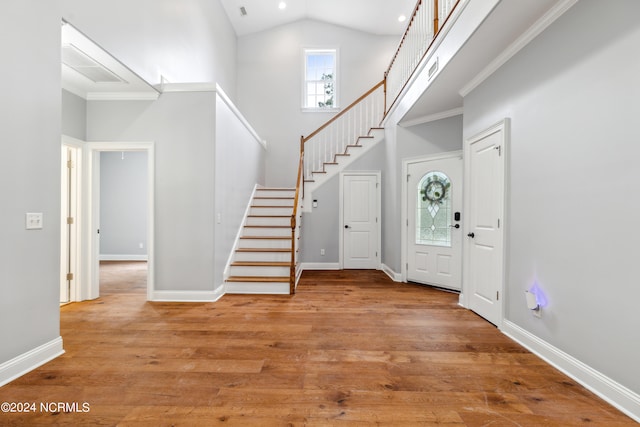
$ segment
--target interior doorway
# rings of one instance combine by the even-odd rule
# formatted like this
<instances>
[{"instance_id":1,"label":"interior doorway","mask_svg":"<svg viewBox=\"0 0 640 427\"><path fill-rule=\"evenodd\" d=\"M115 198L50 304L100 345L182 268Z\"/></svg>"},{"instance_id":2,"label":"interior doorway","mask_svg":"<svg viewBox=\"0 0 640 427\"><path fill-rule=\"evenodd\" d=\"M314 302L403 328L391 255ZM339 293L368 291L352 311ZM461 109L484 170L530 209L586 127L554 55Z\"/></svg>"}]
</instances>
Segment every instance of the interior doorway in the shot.
<instances>
[{"instance_id":1,"label":"interior doorway","mask_svg":"<svg viewBox=\"0 0 640 427\"><path fill-rule=\"evenodd\" d=\"M88 207L90 212L86 228L89 251L87 263L89 272L87 299L93 299L100 296L100 262L146 263L146 299L152 299L154 284L154 243L154 143L144 143L108 142L106 143L88 143L87 148L89 187ZM104 176L101 169L101 158L103 153L107 153L104 157L114 157L123 161L137 156L136 153L144 155L145 165L144 171L139 171L128 179L142 179L145 190L144 195L129 193L118 201L117 197L119 185L121 194L125 192L121 186L126 184L126 176L120 176L117 169ZM107 211L120 212L119 218L112 218L109 232L115 235L108 248L131 246L131 238L135 242L134 246L141 251L127 251L108 249L101 250L101 241L103 237L102 218ZM135 230L135 221L123 225L122 222L127 222L127 214L133 209L141 209L140 204L145 212L144 230ZM104 180L113 179L115 173L115 179L125 180L104 186ZM109 192L111 198L103 200L101 192ZM112 224L119 222L121 227L116 227ZM133 207L132 202L137 202L137 207ZM145 200L138 200L141 196Z\"/></svg>"}]
</instances>

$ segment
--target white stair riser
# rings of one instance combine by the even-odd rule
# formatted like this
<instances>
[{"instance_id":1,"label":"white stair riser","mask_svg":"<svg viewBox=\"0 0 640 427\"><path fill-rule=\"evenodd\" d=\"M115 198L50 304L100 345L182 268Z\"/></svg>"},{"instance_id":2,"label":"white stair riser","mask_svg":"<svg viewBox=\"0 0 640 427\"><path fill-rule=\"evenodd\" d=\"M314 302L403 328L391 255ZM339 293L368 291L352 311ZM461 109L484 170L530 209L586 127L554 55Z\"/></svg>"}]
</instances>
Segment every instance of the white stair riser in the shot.
<instances>
[{"instance_id":1,"label":"white stair riser","mask_svg":"<svg viewBox=\"0 0 640 427\"><path fill-rule=\"evenodd\" d=\"M291 262L291 252L236 252L234 255L234 261L249 261L272 262Z\"/></svg>"},{"instance_id":2,"label":"white stair riser","mask_svg":"<svg viewBox=\"0 0 640 427\"><path fill-rule=\"evenodd\" d=\"M283 206L293 208L293 199L281 198L254 198L251 205L258 206Z\"/></svg>"},{"instance_id":3,"label":"white stair riser","mask_svg":"<svg viewBox=\"0 0 640 427\"><path fill-rule=\"evenodd\" d=\"M256 197L287 197L291 198L295 197L295 190L262 190L258 189L255 194Z\"/></svg>"},{"instance_id":4,"label":"white stair riser","mask_svg":"<svg viewBox=\"0 0 640 427\"><path fill-rule=\"evenodd\" d=\"M243 235L248 236L258 236L281 237L290 237L292 232L290 227L282 228L276 228L252 227L244 227Z\"/></svg>"},{"instance_id":5,"label":"white stair riser","mask_svg":"<svg viewBox=\"0 0 640 427\"><path fill-rule=\"evenodd\" d=\"M230 294L282 294L289 295L289 283L283 282L278 282L274 283L268 282L227 282L225 285L225 293Z\"/></svg>"},{"instance_id":6,"label":"white stair riser","mask_svg":"<svg viewBox=\"0 0 640 427\"><path fill-rule=\"evenodd\" d=\"M270 277L279 276L289 276L290 272L290 267L270 266L235 266L231 265L229 272L230 276L257 277L262 277L266 276Z\"/></svg>"},{"instance_id":7,"label":"white stair riser","mask_svg":"<svg viewBox=\"0 0 640 427\"><path fill-rule=\"evenodd\" d=\"M250 215L256 215L260 216L269 215L292 215L293 211L292 207L279 207L275 208L263 207L258 207L252 206L250 209Z\"/></svg>"},{"instance_id":8,"label":"white stair riser","mask_svg":"<svg viewBox=\"0 0 640 427\"><path fill-rule=\"evenodd\" d=\"M291 239L248 239L241 238L239 241L239 247L242 248L287 248L287 249L291 248Z\"/></svg>"},{"instance_id":9,"label":"white stair riser","mask_svg":"<svg viewBox=\"0 0 640 427\"><path fill-rule=\"evenodd\" d=\"M291 216L284 216L282 217L247 217L246 225L260 225L281 226L290 226L291 222Z\"/></svg>"}]
</instances>

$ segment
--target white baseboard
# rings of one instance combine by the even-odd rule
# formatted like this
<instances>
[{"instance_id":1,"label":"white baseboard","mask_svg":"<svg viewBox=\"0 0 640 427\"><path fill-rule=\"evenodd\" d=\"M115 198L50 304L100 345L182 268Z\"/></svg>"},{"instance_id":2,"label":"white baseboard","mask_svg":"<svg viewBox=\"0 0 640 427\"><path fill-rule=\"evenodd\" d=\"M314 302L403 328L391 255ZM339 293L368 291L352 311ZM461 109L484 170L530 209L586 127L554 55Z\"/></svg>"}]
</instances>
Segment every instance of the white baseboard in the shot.
<instances>
[{"instance_id":1,"label":"white baseboard","mask_svg":"<svg viewBox=\"0 0 640 427\"><path fill-rule=\"evenodd\" d=\"M224 286L220 286L213 291L166 291L158 290L152 291L151 297L151 301L162 302L214 302L220 299L224 294Z\"/></svg>"},{"instance_id":2,"label":"white baseboard","mask_svg":"<svg viewBox=\"0 0 640 427\"><path fill-rule=\"evenodd\" d=\"M37 368L63 354L62 338L59 337L51 341L20 355L6 362L0 364L0 387Z\"/></svg>"},{"instance_id":3,"label":"white baseboard","mask_svg":"<svg viewBox=\"0 0 640 427\"><path fill-rule=\"evenodd\" d=\"M302 271L309 270L340 270L340 264L336 262L337 263L302 263L301 262L300 267Z\"/></svg>"},{"instance_id":4,"label":"white baseboard","mask_svg":"<svg viewBox=\"0 0 640 427\"><path fill-rule=\"evenodd\" d=\"M380 265L382 270L388 276L395 282L402 282L402 275L399 273L397 273L385 264L384 263Z\"/></svg>"},{"instance_id":5,"label":"white baseboard","mask_svg":"<svg viewBox=\"0 0 640 427\"><path fill-rule=\"evenodd\" d=\"M102 254L98 257L100 261L148 261L148 255L135 255L113 254Z\"/></svg>"},{"instance_id":6,"label":"white baseboard","mask_svg":"<svg viewBox=\"0 0 640 427\"><path fill-rule=\"evenodd\" d=\"M502 332L517 342L597 395L636 421L640 423L640 395L627 388L573 357L520 327L512 322L505 320L502 327Z\"/></svg>"}]
</instances>

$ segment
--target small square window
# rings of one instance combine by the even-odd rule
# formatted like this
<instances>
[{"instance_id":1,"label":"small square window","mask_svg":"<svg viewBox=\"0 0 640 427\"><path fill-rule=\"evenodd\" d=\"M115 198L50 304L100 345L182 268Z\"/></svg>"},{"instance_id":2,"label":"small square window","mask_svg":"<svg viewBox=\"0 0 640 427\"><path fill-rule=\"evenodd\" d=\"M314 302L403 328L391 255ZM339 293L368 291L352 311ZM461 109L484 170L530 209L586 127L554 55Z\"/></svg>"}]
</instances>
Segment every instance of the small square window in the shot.
<instances>
[{"instance_id":1,"label":"small square window","mask_svg":"<svg viewBox=\"0 0 640 427\"><path fill-rule=\"evenodd\" d=\"M305 49L304 54L304 62L305 68L303 93L303 108L312 109L328 109L337 108L337 81L336 77L337 65L337 51L334 49Z\"/></svg>"}]
</instances>

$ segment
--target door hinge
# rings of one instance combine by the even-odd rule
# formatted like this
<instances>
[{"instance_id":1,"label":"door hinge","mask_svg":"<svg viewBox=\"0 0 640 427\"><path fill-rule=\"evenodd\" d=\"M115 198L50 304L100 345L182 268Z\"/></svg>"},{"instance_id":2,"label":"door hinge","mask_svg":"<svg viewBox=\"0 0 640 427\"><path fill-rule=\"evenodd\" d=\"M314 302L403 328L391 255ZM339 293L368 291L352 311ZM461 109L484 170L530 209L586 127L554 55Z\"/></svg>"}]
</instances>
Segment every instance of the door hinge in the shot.
<instances>
[{"instance_id":1,"label":"door hinge","mask_svg":"<svg viewBox=\"0 0 640 427\"><path fill-rule=\"evenodd\" d=\"M500 228L501 222L500 223L500 218L498 218L497 221L497 228Z\"/></svg>"},{"instance_id":2,"label":"door hinge","mask_svg":"<svg viewBox=\"0 0 640 427\"><path fill-rule=\"evenodd\" d=\"M406 226L408 227L409 226L409 222L407 217L406 222Z\"/></svg>"},{"instance_id":3,"label":"door hinge","mask_svg":"<svg viewBox=\"0 0 640 427\"><path fill-rule=\"evenodd\" d=\"M376 250L375 255L376 259L378 257L378 253Z\"/></svg>"},{"instance_id":4,"label":"door hinge","mask_svg":"<svg viewBox=\"0 0 640 427\"><path fill-rule=\"evenodd\" d=\"M66 278L67 281L73 280L74 276L73 273L67 273Z\"/></svg>"},{"instance_id":5,"label":"door hinge","mask_svg":"<svg viewBox=\"0 0 640 427\"><path fill-rule=\"evenodd\" d=\"M410 174L407 174L407 182L409 182L410 176Z\"/></svg>"},{"instance_id":6,"label":"door hinge","mask_svg":"<svg viewBox=\"0 0 640 427\"><path fill-rule=\"evenodd\" d=\"M74 218L72 217L67 217L67 224L70 225L74 224Z\"/></svg>"},{"instance_id":7,"label":"door hinge","mask_svg":"<svg viewBox=\"0 0 640 427\"><path fill-rule=\"evenodd\" d=\"M67 167L68 169L72 169L74 166L74 165L72 160L68 160L67 163Z\"/></svg>"},{"instance_id":8,"label":"door hinge","mask_svg":"<svg viewBox=\"0 0 640 427\"><path fill-rule=\"evenodd\" d=\"M499 301L499 291L497 291L496 294L496 301Z\"/></svg>"},{"instance_id":9,"label":"door hinge","mask_svg":"<svg viewBox=\"0 0 640 427\"><path fill-rule=\"evenodd\" d=\"M376 182L376 188L378 188L379 184L379 183Z\"/></svg>"},{"instance_id":10,"label":"door hinge","mask_svg":"<svg viewBox=\"0 0 640 427\"><path fill-rule=\"evenodd\" d=\"M408 271L408 269L409 267L407 262L405 266L407 273Z\"/></svg>"},{"instance_id":11,"label":"door hinge","mask_svg":"<svg viewBox=\"0 0 640 427\"><path fill-rule=\"evenodd\" d=\"M376 223L378 223L378 218L376 216Z\"/></svg>"}]
</instances>

